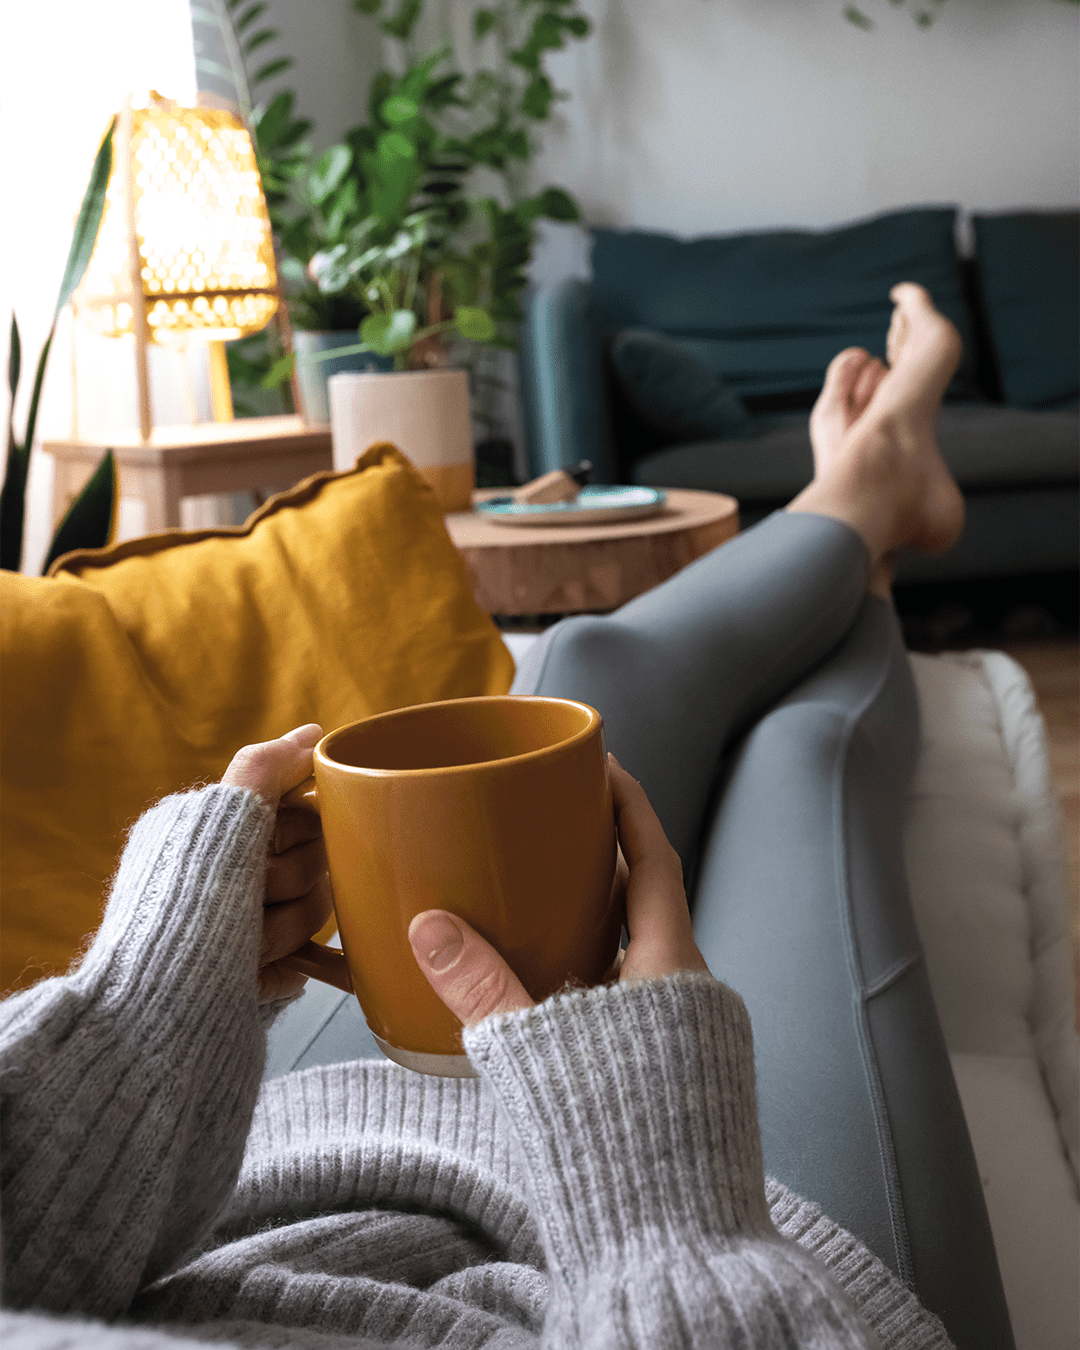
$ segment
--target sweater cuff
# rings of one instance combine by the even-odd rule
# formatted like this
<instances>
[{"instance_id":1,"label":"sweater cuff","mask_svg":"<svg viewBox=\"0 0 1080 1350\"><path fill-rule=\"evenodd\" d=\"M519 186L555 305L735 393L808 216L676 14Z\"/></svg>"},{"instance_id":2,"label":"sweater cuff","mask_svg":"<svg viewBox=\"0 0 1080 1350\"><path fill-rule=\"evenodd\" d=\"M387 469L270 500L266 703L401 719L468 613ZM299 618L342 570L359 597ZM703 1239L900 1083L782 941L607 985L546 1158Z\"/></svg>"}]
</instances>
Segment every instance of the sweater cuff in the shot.
<instances>
[{"instance_id":1,"label":"sweater cuff","mask_svg":"<svg viewBox=\"0 0 1080 1350\"><path fill-rule=\"evenodd\" d=\"M681 973L651 981L626 982L560 994L533 1008L488 1019L463 1034L469 1058L493 1088L518 1139L534 1193L537 1217L552 1260L587 1267L610 1257L613 1245L626 1251L659 1232L685 1241L774 1234L765 1198L749 1017L739 995L706 974Z\"/></svg>"},{"instance_id":2,"label":"sweater cuff","mask_svg":"<svg viewBox=\"0 0 1080 1350\"><path fill-rule=\"evenodd\" d=\"M77 985L123 1003L129 1023L160 1007L163 998L179 997L190 1032L225 1001L253 1001L261 924L251 897L263 868L276 813L254 793L237 787L215 784L200 790L164 798L139 819L131 830L100 929L82 964L72 973Z\"/></svg>"}]
</instances>

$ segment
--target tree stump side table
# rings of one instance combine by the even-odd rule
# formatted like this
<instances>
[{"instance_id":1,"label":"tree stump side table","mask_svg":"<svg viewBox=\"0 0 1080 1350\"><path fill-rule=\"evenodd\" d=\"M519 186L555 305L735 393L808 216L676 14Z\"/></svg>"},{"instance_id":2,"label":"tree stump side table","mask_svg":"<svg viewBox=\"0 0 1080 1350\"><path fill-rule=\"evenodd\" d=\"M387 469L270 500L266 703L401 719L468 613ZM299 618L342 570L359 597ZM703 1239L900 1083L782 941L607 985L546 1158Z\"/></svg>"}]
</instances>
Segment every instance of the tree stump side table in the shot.
<instances>
[{"instance_id":1,"label":"tree stump side table","mask_svg":"<svg viewBox=\"0 0 1080 1350\"><path fill-rule=\"evenodd\" d=\"M510 616L610 611L664 581L689 563L720 545L738 532L738 503L733 497L705 491L668 488L664 510L653 517L605 525L506 526L472 511L447 514L444 523L464 558L478 604L489 613ZM500 493L476 493L474 501Z\"/></svg>"}]
</instances>

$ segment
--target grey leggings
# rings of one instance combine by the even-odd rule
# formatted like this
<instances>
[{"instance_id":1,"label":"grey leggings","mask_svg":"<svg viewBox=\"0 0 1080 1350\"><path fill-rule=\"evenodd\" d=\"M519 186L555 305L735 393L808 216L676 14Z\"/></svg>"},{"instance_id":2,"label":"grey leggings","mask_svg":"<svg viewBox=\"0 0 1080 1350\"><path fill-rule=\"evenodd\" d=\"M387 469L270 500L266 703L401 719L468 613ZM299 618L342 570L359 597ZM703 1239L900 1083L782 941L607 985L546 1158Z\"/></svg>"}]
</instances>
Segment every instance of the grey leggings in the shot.
<instances>
[{"instance_id":1,"label":"grey leggings","mask_svg":"<svg viewBox=\"0 0 1080 1350\"><path fill-rule=\"evenodd\" d=\"M906 890L901 826L919 733L915 692L894 612L887 602L864 595L868 561L861 540L845 526L822 517L778 513L610 616L571 618L547 631L517 675L513 691L579 698L603 712L610 749L644 786L683 862L698 943L712 971L743 994L754 1028L760 1115L766 1169L862 1239L941 1317L959 1350L986 1350L1013 1344L976 1164L936 1015Z\"/></svg>"}]
</instances>

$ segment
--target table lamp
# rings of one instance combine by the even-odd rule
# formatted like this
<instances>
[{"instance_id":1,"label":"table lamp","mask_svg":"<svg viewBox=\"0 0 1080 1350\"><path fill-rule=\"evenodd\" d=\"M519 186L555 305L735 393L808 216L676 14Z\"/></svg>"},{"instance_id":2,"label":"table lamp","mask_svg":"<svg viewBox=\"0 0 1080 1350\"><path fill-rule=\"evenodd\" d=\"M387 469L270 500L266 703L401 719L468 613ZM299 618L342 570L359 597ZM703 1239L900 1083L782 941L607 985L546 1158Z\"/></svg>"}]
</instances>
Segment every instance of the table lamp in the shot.
<instances>
[{"instance_id":1,"label":"table lamp","mask_svg":"<svg viewBox=\"0 0 1080 1350\"><path fill-rule=\"evenodd\" d=\"M53 514L58 519L86 482L106 449L113 450L123 496L143 500L146 532L178 527L183 497L251 491L260 503L266 485L285 486L332 467L329 427L307 425L296 415L247 417L234 421L224 342L261 330L277 312L286 344L290 346L287 316L279 291L268 216L250 136L236 113L213 107L184 107L153 94L148 107L135 109L127 98L118 123L104 216L86 274L74 298L80 317L102 335L134 334L139 415L137 431L87 442L76 438L43 442L42 449L54 458ZM198 425L154 428L151 411L147 354L149 342L182 346L193 339L209 342L213 422Z\"/></svg>"},{"instance_id":2,"label":"table lamp","mask_svg":"<svg viewBox=\"0 0 1080 1350\"><path fill-rule=\"evenodd\" d=\"M132 108L130 98L121 111L104 215L91 260L75 298L81 318L102 336L135 335L140 429L144 441L152 430L147 363L147 342L181 346L193 339L209 342L212 404L216 422L233 419L224 342L260 331L276 313L280 301L269 218L250 136L237 114L214 107L184 107L152 93L148 108Z\"/></svg>"}]
</instances>

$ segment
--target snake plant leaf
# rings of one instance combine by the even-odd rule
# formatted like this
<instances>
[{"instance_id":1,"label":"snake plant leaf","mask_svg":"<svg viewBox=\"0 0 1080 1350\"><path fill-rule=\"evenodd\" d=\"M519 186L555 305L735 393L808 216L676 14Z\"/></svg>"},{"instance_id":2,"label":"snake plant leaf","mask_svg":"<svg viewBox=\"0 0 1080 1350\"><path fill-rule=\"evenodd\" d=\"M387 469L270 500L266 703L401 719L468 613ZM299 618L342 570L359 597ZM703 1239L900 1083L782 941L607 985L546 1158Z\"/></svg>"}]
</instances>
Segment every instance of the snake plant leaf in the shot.
<instances>
[{"instance_id":1,"label":"snake plant leaf","mask_svg":"<svg viewBox=\"0 0 1080 1350\"><path fill-rule=\"evenodd\" d=\"M82 279L92 255L104 209L106 193L112 162L112 147L116 118L113 118L97 152L87 188L79 212L54 313L54 323ZM27 437L28 444L32 437L32 428Z\"/></svg>"},{"instance_id":2,"label":"snake plant leaf","mask_svg":"<svg viewBox=\"0 0 1080 1350\"><path fill-rule=\"evenodd\" d=\"M8 449L3 487L0 491L0 569L18 571L21 559L25 508L25 495L28 473L30 452L47 361L55 328L55 320L41 352L37 367L28 416L26 434L21 444L16 439L13 427L9 422Z\"/></svg>"},{"instance_id":3,"label":"snake plant leaf","mask_svg":"<svg viewBox=\"0 0 1080 1350\"><path fill-rule=\"evenodd\" d=\"M12 317L9 348L8 379L9 392L13 403L19 382L21 366L21 345L17 323L13 313Z\"/></svg>"},{"instance_id":4,"label":"snake plant leaf","mask_svg":"<svg viewBox=\"0 0 1080 1350\"><path fill-rule=\"evenodd\" d=\"M43 569L43 575L58 557L77 549L100 548L109 543L114 533L118 502L118 483L113 452L108 450L80 494L72 503L55 532Z\"/></svg>"}]
</instances>

